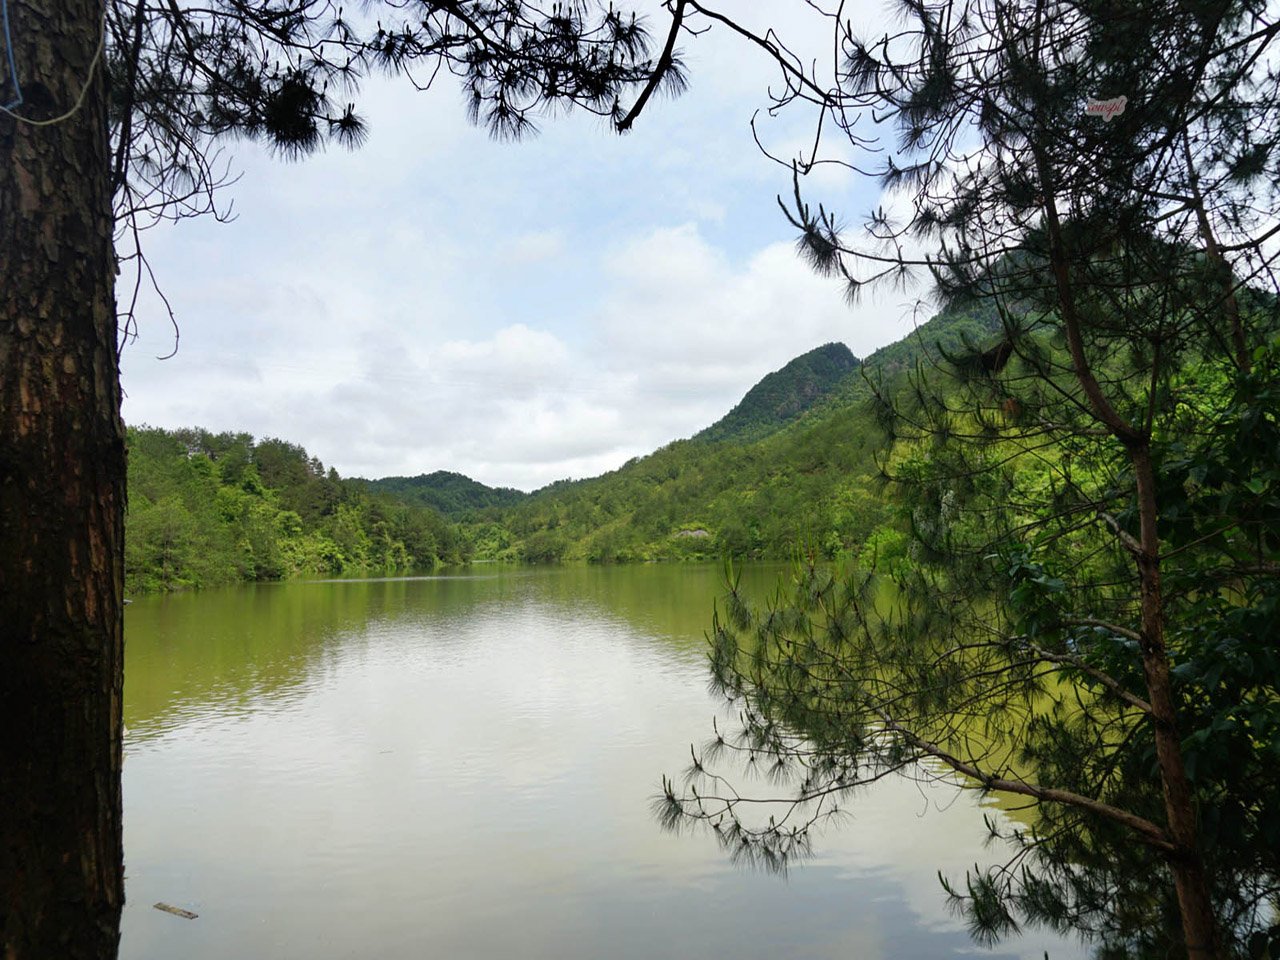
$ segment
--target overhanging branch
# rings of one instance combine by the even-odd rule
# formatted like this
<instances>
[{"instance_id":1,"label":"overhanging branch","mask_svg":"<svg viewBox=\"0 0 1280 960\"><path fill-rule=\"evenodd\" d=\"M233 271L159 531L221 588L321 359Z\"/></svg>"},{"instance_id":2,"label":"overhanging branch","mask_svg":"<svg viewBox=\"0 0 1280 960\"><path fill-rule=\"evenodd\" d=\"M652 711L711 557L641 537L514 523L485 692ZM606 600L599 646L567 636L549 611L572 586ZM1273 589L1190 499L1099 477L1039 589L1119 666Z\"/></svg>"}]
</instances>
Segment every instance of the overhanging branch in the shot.
<instances>
[{"instance_id":1,"label":"overhanging branch","mask_svg":"<svg viewBox=\"0 0 1280 960\"><path fill-rule=\"evenodd\" d=\"M1034 798L1038 800L1059 803L1082 809L1132 829L1141 841L1167 854L1179 853L1179 847L1167 839L1164 830L1155 824L1130 812L1082 794L994 776L956 757L940 746L925 739L893 720L887 712L877 709L877 713L887 728L900 735L922 752L940 761L952 769L977 781L987 788Z\"/></svg>"}]
</instances>

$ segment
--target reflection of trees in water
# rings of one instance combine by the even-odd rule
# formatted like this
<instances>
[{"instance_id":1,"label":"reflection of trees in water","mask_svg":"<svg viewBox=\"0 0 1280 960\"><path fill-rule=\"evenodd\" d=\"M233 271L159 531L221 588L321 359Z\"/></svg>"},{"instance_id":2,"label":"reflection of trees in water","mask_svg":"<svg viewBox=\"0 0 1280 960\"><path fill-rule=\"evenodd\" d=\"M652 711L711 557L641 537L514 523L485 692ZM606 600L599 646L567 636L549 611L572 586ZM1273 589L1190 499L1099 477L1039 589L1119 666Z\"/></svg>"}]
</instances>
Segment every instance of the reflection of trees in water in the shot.
<instances>
[{"instance_id":1,"label":"reflection of trees in water","mask_svg":"<svg viewBox=\"0 0 1280 960\"><path fill-rule=\"evenodd\" d=\"M384 616L405 595L403 584L353 581L341 584L252 585L187 594L144 597L131 604L127 612L125 721L133 740L159 735L191 713L217 703L221 712L254 711L268 704L276 705L302 692L308 679L329 658L335 646L361 635L372 618Z\"/></svg>"},{"instance_id":2,"label":"reflection of trees in water","mask_svg":"<svg viewBox=\"0 0 1280 960\"><path fill-rule=\"evenodd\" d=\"M640 636L682 657L700 658L705 650L703 635L717 593L722 590L720 567L713 565L506 567L485 564L473 567L467 575L426 578L388 578L239 586L196 593L141 597L127 608L126 721L132 740L156 737L212 703L226 715L277 706L306 692L309 681L331 663L340 647L388 634L429 634L449 621L455 623L494 605L529 603L549 605L558 617L575 617L575 611L619 620ZM748 576L762 588L775 576L769 568L752 568Z\"/></svg>"}]
</instances>

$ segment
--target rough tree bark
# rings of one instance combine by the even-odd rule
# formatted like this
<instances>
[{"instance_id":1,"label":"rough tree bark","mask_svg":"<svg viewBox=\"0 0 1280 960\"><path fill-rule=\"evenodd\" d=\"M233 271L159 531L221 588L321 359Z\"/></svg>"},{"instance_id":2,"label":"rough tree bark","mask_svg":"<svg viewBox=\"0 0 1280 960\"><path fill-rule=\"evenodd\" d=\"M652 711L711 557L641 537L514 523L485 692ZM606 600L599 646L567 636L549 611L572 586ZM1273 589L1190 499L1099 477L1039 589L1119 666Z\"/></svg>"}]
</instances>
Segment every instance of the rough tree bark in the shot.
<instances>
[{"instance_id":1,"label":"rough tree bark","mask_svg":"<svg viewBox=\"0 0 1280 960\"><path fill-rule=\"evenodd\" d=\"M93 68L103 29L103 0L8 0L13 57L25 102L14 111L34 121L56 119L72 108L91 75L87 94L72 115L48 125L34 125L0 112L0 744L0 956L7 960L34 958L104 958L116 956L123 891L121 824L122 559L125 456L117 361L106 83L100 62ZM1 59L4 101L14 95L5 60Z\"/></svg>"}]
</instances>

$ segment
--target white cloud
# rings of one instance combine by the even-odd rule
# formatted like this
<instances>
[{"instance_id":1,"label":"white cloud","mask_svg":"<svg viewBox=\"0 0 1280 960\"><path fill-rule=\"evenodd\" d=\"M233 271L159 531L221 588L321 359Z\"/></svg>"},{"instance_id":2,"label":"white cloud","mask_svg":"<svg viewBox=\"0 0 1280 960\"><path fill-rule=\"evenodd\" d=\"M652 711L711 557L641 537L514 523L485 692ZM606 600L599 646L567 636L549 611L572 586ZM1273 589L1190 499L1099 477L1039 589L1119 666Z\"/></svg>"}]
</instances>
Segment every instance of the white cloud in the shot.
<instances>
[{"instance_id":1,"label":"white cloud","mask_svg":"<svg viewBox=\"0 0 1280 960\"><path fill-rule=\"evenodd\" d=\"M510 263L518 265L532 264L561 257L565 251L565 244L562 232L554 229L526 233L514 238L506 244L505 254Z\"/></svg>"},{"instance_id":2,"label":"white cloud","mask_svg":"<svg viewBox=\"0 0 1280 960\"><path fill-rule=\"evenodd\" d=\"M741 387L803 352L833 340L845 342L859 356L896 337L893 326L898 317L896 311L874 300L852 311L843 301L841 284L814 274L796 255L792 244L777 241L762 248L741 268L735 268L723 253L710 247L691 223L677 228L657 230L626 245L610 258L606 268L617 281L601 312L602 353L646 360L669 385L682 382L691 388L702 382L717 392L730 383Z\"/></svg>"},{"instance_id":3,"label":"white cloud","mask_svg":"<svg viewBox=\"0 0 1280 960\"><path fill-rule=\"evenodd\" d=\"M371 303L361 291L338 292L332 301L286 282L275 288L216 286L208 304L245 338L237 351L197 346L162 364L132 364L127 419L173 426L189 423L290 438L346 474L373 476L455 469L488 483L532 488L566 476L592 476L708 425L728 411L755 381L795 356L830 340L846 341L859 356L907 332L901 311L874 304L851 311L842 301L838 284L814 275L784 242L769 243L740 265L704 239L695 224L654 229L624 241L593 264L604 281L595 300L576 299L575 309L588 318L581 336L565 339L573 325L514 323L483 337L447 337L433 325L394 324L371 314ZM158 409L147 388L182 378L186 389L166 393Z\"/></svg>"},{"instance_id":4,"label":"white cloud","mask_svg":"<svg viewBox=\"0 0 1280 960\"><path fill-rule=\"evenodd\" d=\"M563 373L569 359L566 347L554 334L530 328L522 323L498 331L492 338L480 342L463 340L447 341L440 346L438 353L439 362L454 375L470 379L474 383L512 383L533 384L550 376Z\"/></svg>"},{"instance_id":5,"label":"white cloud","mask_svg":"<svg viewBox=\"0 0 1280 960\"><path fill-rule=\"evenodd\" d=\"M151 232L149 254L183 327L179 356L162 363L151 358L172 350L172 329L156 297L143 302L139 342L125 351L126 420L172 427L190 425L286 437L350 476L457 470L492 484L532 487L567 476L592 476L722 417L762 375L826 341L841 340L860 356L909 332L907 297L882 294L850 311L837 283L815 276L797 257L773 196L790 193L790 174L758 152L748 123L772 77L724 29L711 36L688 41L694 88L680 100L655 103L628 138L612 136L590 117L547 122L542 137L516 146L494 143L463 121L458 95L444 84L425 97L384 81L369 84L360 105L371 121L372 141L358 153L335 150L299 164L281 164L248 146L235 161L246 175L232 190L241 217L230 225L198 220ZM814 200L854 212L879 198L874 184L842 177L810 182ZM793 112L767 126L776 142L803 143L809 120ZM748 16L771 16L772 4L748 3ZM822 27L794 22L812 46Z\"/></svg>"}]
</instances>

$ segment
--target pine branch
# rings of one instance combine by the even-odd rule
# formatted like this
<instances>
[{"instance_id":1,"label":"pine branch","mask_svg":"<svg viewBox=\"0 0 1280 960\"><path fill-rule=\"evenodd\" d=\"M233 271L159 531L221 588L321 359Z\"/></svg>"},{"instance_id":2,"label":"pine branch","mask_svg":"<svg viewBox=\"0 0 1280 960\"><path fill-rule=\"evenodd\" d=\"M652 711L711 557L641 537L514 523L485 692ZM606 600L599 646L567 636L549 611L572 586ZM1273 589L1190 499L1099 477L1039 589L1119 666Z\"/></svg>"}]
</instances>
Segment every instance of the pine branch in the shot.
<instances>
[{"instance_id":1,"label":"pine branch","mask_svg":"<svg viewBox=\"0 0 1280 960\"><path fill-rule=\"evenodd\" d=\"M1093 798L1070 791L1044 787L1018 780L1011 780L986 773L974 765L961 760L940 746L921 737L895 721L890 715L881 711L880 715L887 728L899 734L924 753L942 762L952 769L977 781L989 789L1031 797L1038 800L1064 804L1082 809L1133 830L1142 842L1167 854L1176 854L1180 849L1169 840L1161 827L1137 815Z\"/></svg>"}]
</instances>

